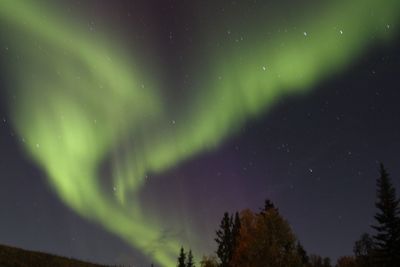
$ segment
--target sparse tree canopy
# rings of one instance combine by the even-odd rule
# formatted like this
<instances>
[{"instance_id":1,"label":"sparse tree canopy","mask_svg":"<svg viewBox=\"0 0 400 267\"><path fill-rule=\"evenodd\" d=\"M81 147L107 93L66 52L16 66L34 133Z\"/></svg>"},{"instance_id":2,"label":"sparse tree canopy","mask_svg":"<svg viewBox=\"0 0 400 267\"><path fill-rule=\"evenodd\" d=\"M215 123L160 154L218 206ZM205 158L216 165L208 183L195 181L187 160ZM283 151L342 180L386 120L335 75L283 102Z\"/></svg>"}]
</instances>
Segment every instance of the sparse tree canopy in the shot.
<instances>
[{"instance_id":1,"label":"sparse tree canopy","mask_svg":"<svg viewBox=\"0 0 400 267\"><path fill-rule=\"evenodd\" d=\"M218 267L218 262L216 257L212 256L208 257L204 256L202 260L200 262L200 267Z\"/></svg>"},{"instance_id":2,"label":"sparse tree canopy","mask_svg":"<svg viewBox=\"0 0 400 267\"><path fill-rule=\"evenodd\" d=\"M361 238L357 241L356 241L354 246L353 251L355 255L355 259L357 263L358 266L368 267L372 267L374 266L373 262L374 252L374 243L372 239L369 234L365 233L359 237Z\"/></svg>"},{"instance_id":3,"label":"sparse tree canopy","mask_svg":"<svg viewBox=\"0 0 400 267\"><path fill-rule=\"evenodd\" d=\"M315 255L310 255L310 266L313 267L331 267L331 263L330 258L327 257L323 258L321 256Z\"/></svg>"},{"instance_id":4,"label":"sparse tree canopy","mask_svg":"<svg viewBox=\"0 0 400 267\"><path fill-rule=\"evenodd\" d=\"M340 258L339 258L337 262L336 267L360 267L364 265L358 265L356 261L355 257L351 256L344 256Z\"/></svg>"}]
</instances>

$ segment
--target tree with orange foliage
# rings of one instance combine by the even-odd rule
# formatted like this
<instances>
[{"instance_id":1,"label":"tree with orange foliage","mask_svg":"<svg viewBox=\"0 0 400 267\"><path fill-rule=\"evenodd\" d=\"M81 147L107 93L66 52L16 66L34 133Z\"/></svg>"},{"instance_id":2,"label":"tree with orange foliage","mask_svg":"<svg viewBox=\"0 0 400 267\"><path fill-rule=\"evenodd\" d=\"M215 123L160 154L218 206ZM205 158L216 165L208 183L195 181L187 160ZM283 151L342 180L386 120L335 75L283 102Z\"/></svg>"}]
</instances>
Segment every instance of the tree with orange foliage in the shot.
<instances>
[{"instance_id":1,"label":"tree with orange foliage","mask_svg":"<svg viewBox=\"0 0 400 267\"><path fill-rule=\"evenodd\" d=\"M219 265L216 257L212 256L209 257L203 256L203 258L200 262L200 267L218 267Z\"/></svg>"},{"instance_id":2,"label":"tree with orange foliage","mask_svg":"<svg viewBox=\"0 0 400 267\"><path fill-rule=\"evenodd\" d=\"M344 256L340 258L339 258L337 262L336 267L357 267L359 266L356 261L355 257L351 256Z\"/></svg>"},{"instance_id":3,"label":"tree with orange foliage","mask_svg":"<svg viewBox=\"0 0 400 267\"><path fill-rule=\"evenodd\" d=\"M250 210L245 210L240 213L240 229L237 244L230 263L231 267L279 267L302 266L301 258L297 252L296 246L297 240L287 221L281 217L278 211L271 202L267 201L264 209L259 213L255 213Z\"/></svg>"}]
</instances>

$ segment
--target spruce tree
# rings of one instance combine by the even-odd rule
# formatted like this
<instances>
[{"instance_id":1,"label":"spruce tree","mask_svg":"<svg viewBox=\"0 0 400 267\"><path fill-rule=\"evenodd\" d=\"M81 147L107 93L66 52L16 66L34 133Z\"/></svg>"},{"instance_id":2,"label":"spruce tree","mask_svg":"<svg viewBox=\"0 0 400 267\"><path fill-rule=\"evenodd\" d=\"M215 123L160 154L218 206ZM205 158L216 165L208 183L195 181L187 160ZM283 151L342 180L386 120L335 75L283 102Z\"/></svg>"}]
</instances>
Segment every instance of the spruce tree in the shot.
<instances>
[{"instance_id":1,"label":"spruce tree","mask_svg":"<svg viewBox=\"0 0 400 267\"><path fill-rule=\"evenodd\" d=\"M380 176L377 180L377 200L375 205L378 210L374 217L376 221L376 225L371 226L375 229L376 233L373 237L374 242L374 246L376 250L375 259L378 266L387 267L396 267L400 266L400 249L399 245L400 239L399 202L397 198L395 189L390 180L389 176L382 163L380 166Z\"/></svg>"},{"instance_id":2,"label":"spruce tree","mask_svg":"<svg viewBox=\"0 0 400 267\"><path fill-rule=\"evenodd\" d=\"M217 236L218 237L214 240L217 242L218 246L216 253L220 261L220 266L223 267L229 267L229 263L231 259L233 254L232 247L232 218L226 211L220 224L220 229L216 232Z\"/></svg>"},{"instance_id":3,"label":"spruce tree","mask_svg":"<svg viewBox=\"0 0 400 267\"><path fill-rule=\"evenodd\" d=\"M180 252L178 259L178 263L177 267L186 267L186 255L184 251L183 247L181 247Z\"/></svg>"},{"instance_id":4,"label":"spruce tree","mask_svg":"<svg viewBox=\"0 0 400 267\"><path fill-rule=\"evenodd\" d=\"M192 251L190 250L189 249L188 256L186 267L195 267L194 261L193 258Z\"/></svg>"}]
</instances>

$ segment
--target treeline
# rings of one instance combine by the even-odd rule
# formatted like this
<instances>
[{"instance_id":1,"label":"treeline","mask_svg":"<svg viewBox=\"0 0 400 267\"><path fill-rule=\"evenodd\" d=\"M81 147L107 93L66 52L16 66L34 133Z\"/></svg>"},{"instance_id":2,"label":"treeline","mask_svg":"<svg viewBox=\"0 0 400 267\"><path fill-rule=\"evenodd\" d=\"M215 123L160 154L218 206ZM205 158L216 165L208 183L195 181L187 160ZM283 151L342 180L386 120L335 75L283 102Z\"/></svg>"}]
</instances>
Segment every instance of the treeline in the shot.
<instances>
[{"instance_id":1,"label":"treeline","mask_svg":"<svg viewBox=\"0 0 400 267\"><path fill-rule=\"evenodd\" d=\"M216 234L217 249L214 255L204 256L199 263L199 267L333 267L329 257L323 258L317 255L309 255L299 241L288 223L279 212L278 208L268 199L261 211L255 212L247 209L233 215L228 213L224 214ZM335 267L400 267L400 213L399 200L396 195L396 191L383 165L381 163L376 185L377 186L375 223L371 226L373 234L364 233L354 245L354 255L344 256L338 259ZM192 252L186 253L182 247L178 259L177 267L195 267Z\"/></svg>"}]
</instances>

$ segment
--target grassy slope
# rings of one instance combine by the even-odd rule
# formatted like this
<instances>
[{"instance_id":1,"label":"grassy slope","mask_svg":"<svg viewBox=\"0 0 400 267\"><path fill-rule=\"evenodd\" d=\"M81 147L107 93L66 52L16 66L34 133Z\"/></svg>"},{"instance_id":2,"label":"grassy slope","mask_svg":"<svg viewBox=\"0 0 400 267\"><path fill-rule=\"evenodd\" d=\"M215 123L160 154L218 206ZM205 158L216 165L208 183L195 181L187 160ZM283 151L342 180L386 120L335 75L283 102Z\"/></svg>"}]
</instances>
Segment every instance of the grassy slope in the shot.
<instances>
[{"instance_id":1,"label":"grassy slope","mask_svg":"<svg viewBox=\"0 0 400 267\"><path fill-rule=\"evenodd\" d=\"M62 267L66 266L71 267L107 267L104 265L100 265L81 261L64 257L62 257L45 253L37 252L30 251L12 247L0 245L0 267L58 267L58 266Z\"/></svg>"}]
</instances>

